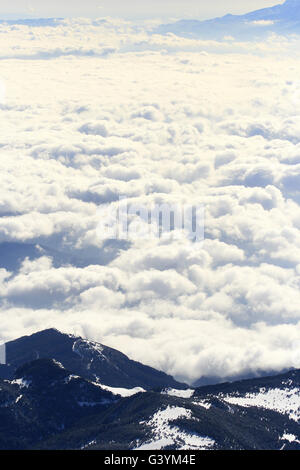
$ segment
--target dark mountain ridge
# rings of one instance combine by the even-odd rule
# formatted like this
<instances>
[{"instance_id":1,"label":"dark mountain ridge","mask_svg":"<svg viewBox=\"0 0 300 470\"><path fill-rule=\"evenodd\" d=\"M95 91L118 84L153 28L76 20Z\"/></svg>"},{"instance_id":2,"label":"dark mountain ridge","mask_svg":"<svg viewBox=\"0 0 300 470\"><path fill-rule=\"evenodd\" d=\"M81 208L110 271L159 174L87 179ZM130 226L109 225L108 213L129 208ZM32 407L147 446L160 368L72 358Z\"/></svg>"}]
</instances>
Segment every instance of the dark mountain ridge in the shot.
<instances>
[{"instance_id":1,"label":"dark mountain ridge","mask_svg":"<svg viewBox=\"0 0 300 470\"><path fill-rule=\"evenodd\" d=\"M111 387L123 387L128 388L141 387L147 390L156 387L164 387L187 388L187 385L178 382L170 376L153 368L129 359L126 355L114 349L95 342L85 340L76 336L64 334L55 329L48 329L29 336L25 336L16 340L6 343L6 349L7 365L0 366L0 378L11 379L18 368L24 364L40 358L54 359L59 362L72 373L89 380L95 381Z\"/></svg>"},{"instance_id":2,"label":"dark mountain ridge","mask_svg":"<svg viewBox=\"0 0 300 470\"><path fill-rule=\"evenodd\" d=\"M15 374L8 380L0 380L0 449L103 449L107 450L180 449L202 450L247 449L300 449L300 370L293 370L283 374L188 389L184 384L179 384L167 375L132 361L116 350L50 329L7 343L10 374ZM145 385L144 389L127 390L121 387L141 384ZM107 388L107 381L114 385Z\"/></svg>"}]
</instances>

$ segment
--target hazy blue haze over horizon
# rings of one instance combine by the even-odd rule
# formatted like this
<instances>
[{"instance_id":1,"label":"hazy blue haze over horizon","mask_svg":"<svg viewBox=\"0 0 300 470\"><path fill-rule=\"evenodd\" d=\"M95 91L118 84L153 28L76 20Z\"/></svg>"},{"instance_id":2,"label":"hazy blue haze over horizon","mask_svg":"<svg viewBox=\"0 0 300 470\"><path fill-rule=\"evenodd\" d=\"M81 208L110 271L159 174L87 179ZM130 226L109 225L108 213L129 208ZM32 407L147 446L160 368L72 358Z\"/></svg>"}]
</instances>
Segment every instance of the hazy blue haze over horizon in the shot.
<instances>
[{"instance_id":1,"label":"hazy blue haze over horizon","mask_svg":"<svg viewBox=\"0 0 300 470\"><path fill-rule=\"evenodd\" d=\"M131 19L160 18L164 19L169 18L186 18L205 19L230 13L237 14L242 14L256 9L268 7L284 2L280 0L242 0L238 1L234 0L229 0L225 2L222 0L213 0L209 2L194 0L188 0L184 2L181 0L151 0L150 2L134 0L86 0L84 3L78 0L65 0L61 2L57 0L15 0L12 2L5 0L0 7L0 15L2 18L43 17L89 17L114 16Z\"/></svg>"}]
</instances>

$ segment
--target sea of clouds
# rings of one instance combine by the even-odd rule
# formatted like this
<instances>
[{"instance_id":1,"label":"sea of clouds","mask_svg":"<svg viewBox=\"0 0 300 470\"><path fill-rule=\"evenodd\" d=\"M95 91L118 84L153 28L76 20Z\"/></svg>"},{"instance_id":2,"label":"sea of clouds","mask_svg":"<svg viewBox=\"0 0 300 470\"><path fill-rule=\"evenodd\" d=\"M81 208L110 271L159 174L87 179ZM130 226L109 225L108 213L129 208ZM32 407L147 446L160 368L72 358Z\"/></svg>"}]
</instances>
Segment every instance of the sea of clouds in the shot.
<instances>
[{"instance_id":1,"label":"sea of clouds","mask_svg":"<svg viewBox=\"0 0 300 470\"><path fill-rule=\"evenodd\" d=\"M300 190L300 76L299 39L274 37L264 42L241 43L230 37L221 42L191 40L172 36L148 35L151 24L142 27L112 19L93 20L78 19L58 22L56 27L0 26L0 259L0 339L5 341L49 327L81 335L119 349L133 358L191 382L202 376L235 376L295 366L300 346ZM205 206L205 240L203 244L177 238L173 232L162 238L143 240L105 240L98 236L99 206L114 207L121 196L136 204L171 203Z\"/></svg>"}]
</instances>

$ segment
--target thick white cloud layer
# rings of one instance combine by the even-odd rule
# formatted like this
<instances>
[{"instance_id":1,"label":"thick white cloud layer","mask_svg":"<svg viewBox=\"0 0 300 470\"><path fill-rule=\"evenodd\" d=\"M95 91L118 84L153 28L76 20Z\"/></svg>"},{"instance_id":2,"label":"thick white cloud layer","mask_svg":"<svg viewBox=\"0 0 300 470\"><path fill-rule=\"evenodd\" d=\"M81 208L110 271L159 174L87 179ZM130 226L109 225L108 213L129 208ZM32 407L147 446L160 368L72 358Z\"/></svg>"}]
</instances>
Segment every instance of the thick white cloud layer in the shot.
<instances>
[{"instance_id":1,"label":"thick white cloud layer","mask_svg":"<svg viewBox=\"0 0 300 470\"><path fill-rule=\"evenodd\" d=\"M129 24L114 20L92 21L82 19L63 22L54 28L0 27L1 45L0 113L1 117L0 160L1 187L0 210L0 248L1 252L0 289L1 340L7 340L51 326L97 340L123 351L132 357L189 381L204 375L226 376L294 366L300 339L299 285L300 263L300 110L298 40L275 37L264 43L237 43L231 39L218 43L148 35ZM97 234L98 210L104 203L113 208L121 195L139 204L174 203L205 205L205 240L202 245L170 235L164 238L129 242L101 240Z\"/></svg>"}]
</instances>

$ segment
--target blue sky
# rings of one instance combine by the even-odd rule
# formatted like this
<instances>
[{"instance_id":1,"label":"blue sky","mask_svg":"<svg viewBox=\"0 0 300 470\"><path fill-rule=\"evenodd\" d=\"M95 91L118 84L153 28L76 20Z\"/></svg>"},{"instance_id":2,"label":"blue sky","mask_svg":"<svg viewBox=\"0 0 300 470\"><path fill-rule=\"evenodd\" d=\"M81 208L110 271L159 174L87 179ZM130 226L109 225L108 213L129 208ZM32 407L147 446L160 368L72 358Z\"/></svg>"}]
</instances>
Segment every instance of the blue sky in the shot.
<instances>
[{"instance_id":1,"label":"blue sky","mask_svg":"<svg viewBox=\"0 0 300 470\"><path fill-rule=\"evenodd\" d=\"M228 13L228 12L238 14L257 9L271 6L277 3L283 3L282 0L240 0L211 0L208 2L205 0L142 0L85 0L84 2L78 0L33 0L1 0L0 15L3 17L63 17L86 16L90 17L109 16L116 16L133 19L142 18L184 18L207 18Z\"/></svg>"}]
</instances>

